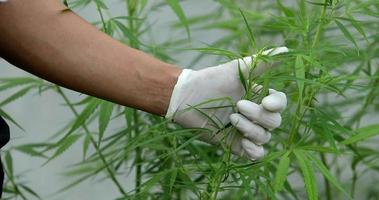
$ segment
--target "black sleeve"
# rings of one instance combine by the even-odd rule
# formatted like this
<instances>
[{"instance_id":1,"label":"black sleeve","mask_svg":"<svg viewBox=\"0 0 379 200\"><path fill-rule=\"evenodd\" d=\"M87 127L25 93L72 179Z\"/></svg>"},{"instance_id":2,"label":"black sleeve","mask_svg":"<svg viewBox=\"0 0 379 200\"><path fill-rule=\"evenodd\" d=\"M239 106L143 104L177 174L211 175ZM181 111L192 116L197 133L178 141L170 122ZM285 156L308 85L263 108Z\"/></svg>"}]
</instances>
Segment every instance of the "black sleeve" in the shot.
<instances>
[{"instance_id":1,"label":"black sleeve","mask_svg":"<svg viewBox=\"0 0 379 200\"><path fill-rule=\"evenodd\" d=\"M7 144L10 138L9 127L4 120L0 117L0 148ZM0 195L0 199L2 195L2 194L4 178L4 173L2 164L0 158L0 190L1 188Z\"/></svg>"},{"instance_id":2,"label":"black sleeve","mask_svg":"<svg viewBox=\"0 0 379 200\"><path fill-rule=\"evenodd\" d=\"M10 138L9 127L4 120L0 116L0 148L1 148L7 144Z\"/></svg>"}]
</instances>

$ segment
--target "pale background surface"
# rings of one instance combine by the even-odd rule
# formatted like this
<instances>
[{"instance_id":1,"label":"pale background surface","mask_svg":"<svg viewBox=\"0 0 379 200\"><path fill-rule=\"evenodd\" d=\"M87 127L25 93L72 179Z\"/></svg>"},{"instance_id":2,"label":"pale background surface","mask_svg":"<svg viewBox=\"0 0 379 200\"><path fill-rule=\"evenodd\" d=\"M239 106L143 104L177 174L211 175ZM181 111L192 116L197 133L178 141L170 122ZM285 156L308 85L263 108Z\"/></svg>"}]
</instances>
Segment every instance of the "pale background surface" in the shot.
<instances>
[{"instance_id":1,"label":"pale background surface","mask_svg":"<svg viewBox=\"0 0 379 200\"><path fill-rule=\"evenodd\" d=\"M45 199L58 200L68 199L93 200L104 200L118 198L118 193L115 187L108 181L97 182L93 181L87 181L72 189L67 192L52 196L50 195L71 181L60 174L65 171L67 167L81 160L81 147L79 143L71 148L59 158L42 167L44 160L18 153L13 153L14 163L16 174L28 171L22 179ZM26 143L40 142L44 141L70 120L73 117L69 110L62 106L62 99L52 92L48 92L41 96L34 94L30 94L5 107L4 110L13 116L24 128L25 132L12 125L11 126L11 140L6 148L19 144ZM151 34L156 42L165 41L170 38L175 37L182 37L183 32L172 32L167 28L178 19L168 7L162 7L149 15L149 21L154 24ZM214 3L210 0L192 0L183 2L182 6L188 16L208 13L214 10ZM197 68L214 64L214 57L209 56L209 59L203 59L201 63L196 66L187 66L193 56L193 52L184 52L175 57L178 65ZM222 37L224 33L216 31L206 31L192 34L193 43L209 43ZM14 67L0 59L0 77L29 76L31 75ZM88 8L77 11L79 15L92 22L98 20L98 15L94 7L88 7ZM119 5L121 1L116 1L112 0L107 4L110 9L112 16L124 15L124 5ZM133 173L128 178L120 177L126 189L129 190L133 188ZM372 181L368 173L366 178L361 178L358 184L366 184L368 188L377 184ZM378 121L378 116L374 116L368 120L372 123ZM80 95L74 92L69 92L70 97L74 98ZM10 92L2 94L0 100L7 96ZM302 182L299 180L299 187L302 188ZM301 180L300 176L291 178ZM350 174L346 174L347 179L351 177ZM117 123L113 125L117 128Z\"/></svg>"}]
</instances>

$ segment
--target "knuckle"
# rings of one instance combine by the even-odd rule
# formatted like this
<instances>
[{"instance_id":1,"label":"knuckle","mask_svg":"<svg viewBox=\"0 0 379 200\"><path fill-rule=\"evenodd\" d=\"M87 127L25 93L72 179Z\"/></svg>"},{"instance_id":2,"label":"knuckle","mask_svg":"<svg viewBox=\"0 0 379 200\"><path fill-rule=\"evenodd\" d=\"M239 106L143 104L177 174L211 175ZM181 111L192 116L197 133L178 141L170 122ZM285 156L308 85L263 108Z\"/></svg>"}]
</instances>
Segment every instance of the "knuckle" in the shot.
<instances>
[{"instance_id":1,"label":"knuckle","mask_svg":"<svg viewBox=\"0 0 379 200\"><path fill-rule=\"evenodd\" d=\"M264 132L260 138L260 140L258 144L260 145L265 144L269 142L271 138L271 133L267 131L264 131Z\"/></svg>"},{"instance_id":2,"label":"knuckle","mask_svg":"<svg viewBox=\"0 0 379 200\"><path fill-rule=\"evenodd\" d=\"M250 158L254 160L262 158L264 155L264 148L262 146L258 146L246 139L243 139L242 141L242 145L244 150Z\"/></svg>"},{"instance_id":3,"label":"knuckle","mask_svg":"<svg viewBox=\"0 0 379 200\"><path fill-rule=\"evenodd\" d=\"M264 157L264 148L261 146L258 147L256 151L254 151L253 155L255 159L262 159L260 158Z\"/></svg>"},{"instance_id":4,"label":"knuckle","mask_svg":"<svg viewBox=\"0 0 379 200\"><path fill-rule=\"evenodd\" d=\"M282 119L280 114L278 113L268 113L263 119L262 121L262 125L267 129L274 129L279 127L281 123Z\"/></svg>"},{"instance_id":5,"label":"knuckle","mask_svg":"<svg viewBox=\"0 0 379 200\"><path fill-rule=\"evenodd\" d=\"M254 134L250 135L249 139L251 139L254 143L258 145L262 145L268 143L270 141L271 137L271 133L265 130L261 127L259 130L255 129L254 132Z\"/></svg>"},{"instance_id":6,"label":"knuckle","mask_svg":"<svg viewBox=\"0 0 379 200\"><path fill-rule=\"evenodd\" d=\"M237 108L240 110L244 110L245 107L248 106L248 105L250 101L246 100L241 100L237 102Z\"/></svg>"}]
</instances>

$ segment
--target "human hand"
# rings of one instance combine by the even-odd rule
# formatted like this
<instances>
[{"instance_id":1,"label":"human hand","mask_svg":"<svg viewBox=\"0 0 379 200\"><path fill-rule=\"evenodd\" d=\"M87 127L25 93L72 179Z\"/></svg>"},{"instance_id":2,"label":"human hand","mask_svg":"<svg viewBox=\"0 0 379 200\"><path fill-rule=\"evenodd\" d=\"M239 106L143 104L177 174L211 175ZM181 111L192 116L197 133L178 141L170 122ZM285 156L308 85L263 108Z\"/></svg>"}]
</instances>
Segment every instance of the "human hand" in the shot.
<instances>
[{"instance_id":1,"label":"human hand","mask_svg":"<svg viewBox=\"0 0 379 200\"><path fill-rule=\"evenodd\" d=\"M187 128L204 128L210 131L202 134L200 139L211 144L217 144L222 141L231 146L231 149L234 154L247 157L253 160L261 158L264 154L263 144L267 143L271 137L270 131L280 126L281 120L280 112L285 108L287 101L285 94L271 89L269 91L269 95L265 97L260 105L248 100L241 100L245 94L245 90L239 78L239 65L243 74L247 76L249 72L249 67L253 61L250 56L213 67L207 68L197 71L186 69L180 75L173 91L166 117ZM267 50L261 54L272 56L289 51L285 46L273 49ZM239 130L239 134L228 134L228 130L222 128L230 123ZM253 71L254 75L259 75L268 68L264 64L259 66ZM259 92L261 86L255 85L253 91ZM238 112L234 112L232 106L236 104Z\"/></svg>"}]
</instances>

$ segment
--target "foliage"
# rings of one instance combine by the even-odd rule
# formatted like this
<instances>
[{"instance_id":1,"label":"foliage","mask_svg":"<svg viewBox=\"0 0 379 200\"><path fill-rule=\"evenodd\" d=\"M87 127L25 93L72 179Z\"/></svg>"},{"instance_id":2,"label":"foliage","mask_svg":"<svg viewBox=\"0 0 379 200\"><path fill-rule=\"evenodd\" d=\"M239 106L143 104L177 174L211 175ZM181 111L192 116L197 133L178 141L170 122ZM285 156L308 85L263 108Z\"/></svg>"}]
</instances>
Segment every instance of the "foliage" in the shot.
<instances>
[{"instance_id":1,"label":"foliage","mask_svg":"<svg viewBox=\"0 0 379 200\"><path fill-rule=\"evenodd\" d=\"M213 1L216 10L203 15L188 17L179 0L151 1L125 0L128 16L111 16L105 0L65 0L66 5L73 9L95 4L100 21L95 23L102 31L134 48L140 49L168 62L174 62L173 56L178 48L200 52L189 65L194 65L211 54L230 59L258 53L272 45L285 45L291 49L290 53L272 58L260 57L252 67L260 62L281 61L280 65L259 77L241 77L241 84L247 85L255 82L263 85L265 91L269 87L288 93L289 104L283 115L283 125L274 132L272 141L266 146L267 154L264 159L254 162L231 156L229 150L204 144L196 140L201 130L181 128L159 117L84 95L81 102L74 102L67 97L63 89L35 78L9 78L0 80L0 91L17 88L16 92L0 103L1 108L30 92L43 92L53 89L73 114L73 120L56 134L53 140L38 144L27 144L7 150L3 160L6 164L8 178L6 190L9 199L16 196L26 199L25 195L39 196L29 188L13 179L10 151L18 151L33 156L45 158L47 162L60 156L75 143L81 143L83 147L83 159L65 174L74 181L60 191L67 190L88 178L109 179L119 191L120 199L304 199L342 199L357 198L355 191L366 191L358 196L365 199L379 196L378 187L364 188L356 184L360 177L366 174L378 182L379 152L368 141L379 135L379 122L367 124L366 120L379 114L379 47L379 2L375 0L349 0L297 1L223 0ZM170 28L184 31L187 38L176 38L166 43L154 44L145 39L151 24L146 23L150 11L162 6L167 6L173 10L179 22ZM209 46L192 48L191 44L194 39L191 33L216 30L226 35ZM127 192L118 179L129 174L129 169L135 171L135 189ZM110 127L110 120L124 120L123 128L114 132ZM0 115L16 124L15 120L0 109ZM305 187L299 187L299 175L303 178ZM97 129L89 128L91 124L98 124Z\"/></svg>"}]
</instances>

